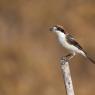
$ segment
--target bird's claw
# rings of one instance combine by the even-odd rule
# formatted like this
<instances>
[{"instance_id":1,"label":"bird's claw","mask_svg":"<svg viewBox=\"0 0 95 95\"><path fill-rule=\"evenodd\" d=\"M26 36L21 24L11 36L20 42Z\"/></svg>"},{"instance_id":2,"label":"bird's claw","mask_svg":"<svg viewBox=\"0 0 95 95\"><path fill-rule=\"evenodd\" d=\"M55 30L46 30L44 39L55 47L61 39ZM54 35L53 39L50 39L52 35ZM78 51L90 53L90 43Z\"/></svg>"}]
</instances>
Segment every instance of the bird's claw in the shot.
<instances>
[{"instance_id":1,"label":"bird's claw","mask_svg":"<svg viewBox=\"0 0 95 95\"><path fill-rule=\"evenodd\" d=\"M70 60L66 57L62 57L60 61L61 63L68 62Z\"/></svg>"}]
</instances>

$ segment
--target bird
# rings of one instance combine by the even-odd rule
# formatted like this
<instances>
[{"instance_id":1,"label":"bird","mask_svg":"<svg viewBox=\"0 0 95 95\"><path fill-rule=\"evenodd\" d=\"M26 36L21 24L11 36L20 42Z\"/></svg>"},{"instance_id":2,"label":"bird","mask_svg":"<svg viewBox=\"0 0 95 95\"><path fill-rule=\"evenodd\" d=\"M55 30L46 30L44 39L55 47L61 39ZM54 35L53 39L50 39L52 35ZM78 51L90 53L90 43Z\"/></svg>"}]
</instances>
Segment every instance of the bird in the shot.
<instances>
[{"instance_id":1,"label":"bird","mask_svg":"<svg viewBox=\"0 0 95 95\"><path fill-rule=\"evenodd\" d=\"M61 45L68 50L69 50L70 53L68 55L64 56L69 60L75 56L77 54L79 54L90 60L91 62L95 64L95 61L90 57L89 57L87 53L80 45L71 34L70 34L66 31L64 30L63 26L59 25L56 25L52 27L51 26L50 31L51 31L56 33L58 37L58 39Z\"/></svg>"}]
</instances>

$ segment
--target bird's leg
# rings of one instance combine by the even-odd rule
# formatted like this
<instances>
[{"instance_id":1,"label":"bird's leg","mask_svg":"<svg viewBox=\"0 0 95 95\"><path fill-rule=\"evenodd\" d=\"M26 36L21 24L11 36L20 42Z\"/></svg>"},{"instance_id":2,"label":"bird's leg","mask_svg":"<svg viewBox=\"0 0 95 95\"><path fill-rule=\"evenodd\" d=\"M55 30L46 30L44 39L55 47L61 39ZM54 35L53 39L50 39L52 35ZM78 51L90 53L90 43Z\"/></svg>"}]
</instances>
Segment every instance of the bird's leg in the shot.
<instances>
[{"instance_id":1,"label":"bird's leg","mask_svg":"<svg viewBox=\"0 0 95 95\"><path fill-rule=\"evenodd\" d=\"M71 59L75 56L75 53L69 53L68 55L64 56L61 60L69 61Z\"/></svg>"},{"instance_id":2,"label":"bird's leg","mask_svg":"<svg viewBox=\"0 0 95 95\"><path fill-rule=\"evenodd\" d=\"M70 53L64 57L68 58L72 56L72 53Z\"/></svg>"},{"instance_id":3,"label":"bird's leg","mask_svg":"<svg viewBox=\"0 0 95 95\"><path fill-rule=\"evenodd\" d=\"M72 55L72 53L69 53L69 54L63 57L62 57L61 61L66 60L64 61L69 61L69 60Z\"/></svg>"},{"instance_id":4,"label":"bird's leg","mask_svg":"<svg viewBox=\"0 0 95 95\"><path fill-rule=\"evenodd\" d=\"M70 53L68 54L64 57L68 60L72 59L75 55L75 53Z\"/></svg>"},{"instance_id":5,"label":"bird's leg","mask_svg":"<svg viewBox=\"0 0 95 95\"><path fill-rule=\"evenodd\" d=\"M71 53L67 55L66 56L68 60L72 59L75 55L75 53Z\"/></svg>"}]
</instances>

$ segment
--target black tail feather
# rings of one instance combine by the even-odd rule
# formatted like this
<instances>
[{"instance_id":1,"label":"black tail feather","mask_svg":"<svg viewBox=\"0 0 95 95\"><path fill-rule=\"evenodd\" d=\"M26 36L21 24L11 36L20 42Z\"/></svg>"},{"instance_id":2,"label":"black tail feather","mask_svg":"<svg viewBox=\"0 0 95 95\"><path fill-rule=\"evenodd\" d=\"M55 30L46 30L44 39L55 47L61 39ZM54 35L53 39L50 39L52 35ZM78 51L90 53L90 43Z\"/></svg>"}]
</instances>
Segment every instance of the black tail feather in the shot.
<instances>
[{"instance_id":1,"label":"black tail feather","mask_svg":"<svg viewBox=\"0 0 95 95\"><path fill-rule=\"evenodd\" d=\"M94 64L95 64L95 60L94 60L88 56L86 57Z\"/></svg>"}]
</instances>

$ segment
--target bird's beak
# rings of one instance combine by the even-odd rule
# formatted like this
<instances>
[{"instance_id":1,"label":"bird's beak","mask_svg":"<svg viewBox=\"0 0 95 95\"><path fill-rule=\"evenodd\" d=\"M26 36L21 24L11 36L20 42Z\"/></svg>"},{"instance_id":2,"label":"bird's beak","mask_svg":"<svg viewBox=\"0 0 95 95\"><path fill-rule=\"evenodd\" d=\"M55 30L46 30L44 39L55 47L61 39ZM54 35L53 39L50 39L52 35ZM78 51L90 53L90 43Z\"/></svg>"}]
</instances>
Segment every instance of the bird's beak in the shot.
<instances>
[{"instance_id":1,"label":"bird's beak","mask_svg":"<svg viewBox=\"0 0 95 95\"><path fill-rule=\"evenodd\" d=\"M53 31L53 28L48 29L51 31Z\"/></svg>"}]
</instances>

